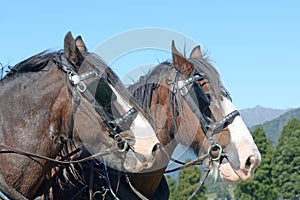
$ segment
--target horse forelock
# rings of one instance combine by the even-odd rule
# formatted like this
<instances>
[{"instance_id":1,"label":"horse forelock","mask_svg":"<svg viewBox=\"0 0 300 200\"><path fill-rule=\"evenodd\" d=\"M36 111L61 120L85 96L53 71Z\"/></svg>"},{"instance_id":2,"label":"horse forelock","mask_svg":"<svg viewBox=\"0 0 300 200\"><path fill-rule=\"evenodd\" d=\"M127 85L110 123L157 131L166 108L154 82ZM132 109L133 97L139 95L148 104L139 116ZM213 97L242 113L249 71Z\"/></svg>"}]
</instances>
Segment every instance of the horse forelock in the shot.
<instances>
[{"instance_id":1,"label":"horse forelock","mask_svg":"<svg viewBox=\"0 0 300 200\"><path fill-rule=\"evenodd\" d=\"M218 102L222 100L222 94L221 92L223 85L221 81L220 76L216 69L215 68L211 63L209 59L210 58L191 58L187 60L195 67L195 70L200 73L204 73L205 74L205 78L208 79L210 85L212 90L211 92L213 93Z\"/></svg>"}]
</instances>

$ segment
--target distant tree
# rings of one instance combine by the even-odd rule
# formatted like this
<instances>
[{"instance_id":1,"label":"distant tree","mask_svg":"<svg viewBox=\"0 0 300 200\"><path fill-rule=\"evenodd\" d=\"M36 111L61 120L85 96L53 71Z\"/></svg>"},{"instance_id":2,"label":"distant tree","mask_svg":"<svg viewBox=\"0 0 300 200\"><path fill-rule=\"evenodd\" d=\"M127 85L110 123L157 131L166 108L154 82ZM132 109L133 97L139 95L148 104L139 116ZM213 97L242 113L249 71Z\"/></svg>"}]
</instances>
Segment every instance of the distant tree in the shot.
<instances>
[{"instance_id":1,"label":"distant tree","mask_svg":"<svg viewBox=\"0 0 300 200\"><path fill-rule=\"evenodd\" d=\"M300 123L297 119L292 119L283 129L282 133L279 139L274 157L274 164L272 174L274 187L274 191L279 198L288 199L300 199L300 136Z\"/></svg>"},{"instance_id":2,"label":"distant tree","mask_svg":"<svg viewBox=\"0 0 300 200\"><path fill-rule=\"evenodd\" d=\"M228 190L228 184L224 184L224 181L222 184L218 184L216 190L216 194L217 194L215 198L213 199L216 200L231 200L232 198Z\"/></svg>"},{"instance_id":3,"label":"distant tree","mask_svg":"<svg viewBox=\"0 0 300 200\"><path fill-rule=\"evenodd\" d=\"M169 199L175 199L175 195L174 197L176 191L177 185L177 181L170 176L171 175L167 175L165 176L169 187L170 196Z\"/></svg>"},{"instance_id":4,"label":"distant tree","mask_svg":"<svg viewBox=\"0 0 300 200\"><path fill-rule=\"evenodd\" d=\"M206 189L206 195L209 196L215 196L214 200L226 200L233 199L233 195L232 190L233 189L236 187L236 184L223 181L221 178L222 177L218 177L216 181L215 178L216 177L210 176L209 175L205 181Z\"/></svg>"},{"instance_id":5,"label":"distant tree","mask_svg":"<svg viewBox=\"0 0 300 200\"><path fill-rule=\"evenodd\" d=\"M245 182L238 183L236 188L234 192L237 199L248 200L252 200L261 199L268 200L268 199L272 200L277 198L273 192L272 183L272 176L271 178L272 170L272 162L274 154L274 148L270 140L266 136L264 131L260 125L253 132L253 137L256 144L262 156L262 161L260 165L256 171L255 170L254 179L249 181Z\"/></svg>"},{"instance_id":6,"label":"distant tree","mask_svg":"<svg viewBox=\"0 0 300 200\"><path fill-rule=\"evenodd\" d=\"M192 166L187 168L180 171L178 176L178 180L177 181L173 179L169 176L167 176L167 179L170 191L170 200L185 200L189 198L191 196L199 181L201 176L201 171L199 167L195 166ZM193 198L195 200L206 200L205 193L206 189L204 185L201 188Z\"/></svg>"}]
</instances>

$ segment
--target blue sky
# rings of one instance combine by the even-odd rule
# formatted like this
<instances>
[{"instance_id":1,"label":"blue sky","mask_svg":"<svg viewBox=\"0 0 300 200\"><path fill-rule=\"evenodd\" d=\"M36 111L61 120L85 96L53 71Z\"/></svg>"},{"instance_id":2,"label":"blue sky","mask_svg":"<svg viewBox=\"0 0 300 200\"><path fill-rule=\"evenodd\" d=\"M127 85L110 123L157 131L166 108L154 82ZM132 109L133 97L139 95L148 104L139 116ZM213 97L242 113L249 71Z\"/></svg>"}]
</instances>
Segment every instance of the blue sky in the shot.
<instances>
[{"instance_id":1,"label":"blue sky","mask_svg":"<svg viewBox=\"0 0 300 200\"><path fill-rule=\"evenodd\" d=\"M63 46L63 39L67 31L72 31L74 36L81 35L90 51L94 50L99 44L120 33L134 29L148 27L154 27L176 31L191 38L202 46L209 54L211 59L221 75L223 82L232 95L235 104L239 109L253 107L257 105L275 108L293 108L300 107L300 16L299 12L300 6L300 1L293 0L279 1L230 1L213 0L185 1L130 1L73 1L18 1L13 0L2 2L0 16L0 64L5 65L13 65L30 56L47 49L60 50ZM135 66L137 60L143 60L143 55L136 58L128 59L122 63L121 61L114 63L114 67L118 68L118 73L123 74L130 70L130 66ZM168 55L149 52L152 62L162 61L168 59ZM125 66L121 72L117 65ZM180 45L177 49L184 49ZM117 45L111 48L118 49Z\"/></svg>"}]
</instances>

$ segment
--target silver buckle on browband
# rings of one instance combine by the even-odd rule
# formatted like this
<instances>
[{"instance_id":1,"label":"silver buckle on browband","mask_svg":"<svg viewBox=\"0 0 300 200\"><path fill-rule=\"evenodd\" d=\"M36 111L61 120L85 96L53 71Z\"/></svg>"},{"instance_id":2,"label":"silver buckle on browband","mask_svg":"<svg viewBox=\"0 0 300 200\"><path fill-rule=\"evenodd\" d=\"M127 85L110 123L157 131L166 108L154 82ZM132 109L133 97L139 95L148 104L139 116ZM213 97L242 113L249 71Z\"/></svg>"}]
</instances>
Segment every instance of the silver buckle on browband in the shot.
<instances>
[{"instance_id":1,"label":"silver buckle on browband","mask_svg":"<svg viewBox=\"0 0 300 200\"><path fill-rule=\"evenodd\" d=\"M87 87L85 83L82 81L99 75L98 74L96 71L87 72L79 75L73 71L69 73L68 74L68 78L71 83L75 86L77 87L78 91L82 93L86 91Z\"/></svg>"},{"instance_id":2,"label":"silver buckle on browband","mask_svg":"<svg viewBox=\"0 0 300 200\"><path fill-rule=\"evenodd\" d=\"M187 95L188 91L187 87L186 86L186 81L184 80L179 80L177 83L177 88L180 92L182 96L183 96Z\"/></svg>"},{"instance_id":3,"label":"silver buckle on browband","mask_svg":"<svg viewBox=\"0 0 300 200\"><path fill-rule=\"evenodd\" d=\"M188 91L187 86L188 85L202 79L204 75L204 74L199 75L197 74L193 76L192 76L187 79L183 80L179 80L177 83L177 88L180 92L182 96L183 96L187 95Z\"/></svg>"}]
</instances>

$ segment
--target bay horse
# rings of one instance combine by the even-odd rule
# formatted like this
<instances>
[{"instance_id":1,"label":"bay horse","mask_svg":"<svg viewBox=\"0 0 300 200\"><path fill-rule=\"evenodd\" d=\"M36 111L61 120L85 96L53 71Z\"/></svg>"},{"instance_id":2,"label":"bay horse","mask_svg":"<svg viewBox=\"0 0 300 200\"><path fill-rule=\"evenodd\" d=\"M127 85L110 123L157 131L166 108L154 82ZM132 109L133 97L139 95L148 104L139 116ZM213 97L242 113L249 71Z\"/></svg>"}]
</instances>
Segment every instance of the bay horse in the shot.
<instances>
[{"instance_id":1,"label":"bay horse","mask_svg":"<svg viewBox=\"0 0 300 200\"><path fill-rule=\"evenodd\" d=\"M176 48L173 40L172 43L172 62L165 62L160 64L153 68L151 72L144 76L136 83L127 88L139 102L147 114L148 119L152 122L163 149L167 153L157 159L154 166L143 173L133 174L130 179L131 184L133 185L135 190L142 194L136 199L168 199L168 195L166 182L164 177L164 173L176 146L180 143L193 149L193 151L199 158L204 155L208 155L204 162L214 176L218 176L218 172L224 181L232 182L245 181L253 177L254 172L261 160L261 155L249 131L232 102L228 92L223 85L217 71L209 61L209 59L202 55L200 46L196 46L192 51L189 58L184 57Z\"/></svg>"},{"instance_id":2,"label":"bay horse","mask_svg":"<svg viewBox=\"0 0 300 200\"><path fill-rule=\"evenodd\" d=\"M42 183L49 176L49 170L55 166L71 163L63 155L75 154L79 151L69 152L70 148L77 144L76 149L84 146L92 155L90 159L98 159L119 171L137 172L151 167L154 163L160 147L159 142L151 125L146 119L144 113L119 80L115 73L96 55L88 52L80 36L74 39L69 31L64 38L64 50L56 52L42 52L21 62L14 67L0 83L0 192L12 199L34 199Z\"/></svg>"}]
</instances>

